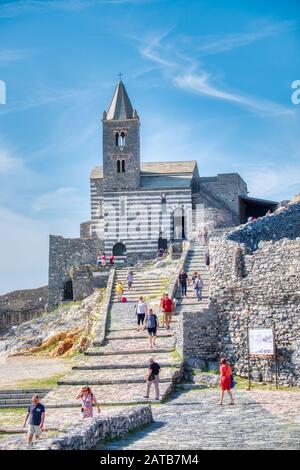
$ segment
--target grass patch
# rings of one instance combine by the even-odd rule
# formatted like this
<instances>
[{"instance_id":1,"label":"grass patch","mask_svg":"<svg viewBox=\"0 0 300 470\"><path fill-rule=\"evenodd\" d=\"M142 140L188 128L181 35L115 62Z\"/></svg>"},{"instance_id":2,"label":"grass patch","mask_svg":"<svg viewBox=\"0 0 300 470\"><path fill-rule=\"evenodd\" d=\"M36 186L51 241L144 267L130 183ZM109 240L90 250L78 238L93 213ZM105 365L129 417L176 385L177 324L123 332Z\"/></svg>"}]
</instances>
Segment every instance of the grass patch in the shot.
<instances>
[{"instance_id":1,"label":"grass patch","mask_svg":"<svg viewBox=\"0 0 300 470\"><path fill-rule=\"evenodd\" d=\"M175 349L170 353L170 357L175 360L181 361L183 360L182 357L176 349Z\"/></svg>"},{"instance_id":2,"label":"grass patch","mask_svg":"<svg viewBox=\"0 0 300 470\"><path fill-rule=\"evenodd\" d=\"M17 390L18 389L51 389L57 387L57 382L61 379L66 375L65 371L64 373L57 374L52 376L38 379L27 379L20 381L18 381L12 386L9 387Z\"/></svg>"}]
</instances>

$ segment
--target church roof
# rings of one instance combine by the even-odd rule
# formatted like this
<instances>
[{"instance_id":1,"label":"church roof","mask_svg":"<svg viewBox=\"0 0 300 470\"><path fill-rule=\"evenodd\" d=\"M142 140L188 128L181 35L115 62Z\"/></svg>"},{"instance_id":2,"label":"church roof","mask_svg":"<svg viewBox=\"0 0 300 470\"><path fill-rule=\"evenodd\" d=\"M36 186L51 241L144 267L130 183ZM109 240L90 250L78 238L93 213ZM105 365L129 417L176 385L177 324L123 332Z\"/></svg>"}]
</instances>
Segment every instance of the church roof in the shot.
<instances>
[{"instance_id":1,"label":"church roof","mask_svg":"<svg viewBox=\"0 0 300 470\"><path fill-rule=\"evenodd\" d=\"M191 174L194 172L196 165L196 161L177 161L173 162L141 162L141 173L146 175L155 174L166 174L170 175L171 174L176 175L185 174Z\"/></svg>"},{"instance_id":2,"label":"church roof","mask_svg":"<svg viewBox=\"0 0 300 470\"><path fill-rule=\"evenodd\" d=\"M107 112L106 119L109 120L114 120L133 119L133 108L124 85L122 81L120 80L117 86L115 91L109 108Z\"/></svg>"},{"instance_id":3,"label":"church roof","mask_svg":"<svg viewBox=\"0 0 300 470\"><path fill-rule=\"evenodd\" d=\"M196 161L178 161L176 162L141 162L141 176L144 180L145 185L155 185L154 177L164 176L164 175L169 177L167 184L175 183L175 176L177 177L176 181L181 185L187 184L187 180L190 182L197 164ZM91 179L99 179L103 178L103 166L97 166L92 169L91 174ZM149 183L151 178L153 178L153 183ZM167 182L166 178L165 180L161 180L161 182ZM159 182L157 178L156 180L157 184ZM173 175L173 179L169 178ZM181 178L181 181L178 179Z\"/></svg>"},{"instance_id":4,"label":"church roof","mask_svg":"<svg viewBox=\"0 0 300 470\"><path fill-rule=\"evenodd\" d=\"M187 174L188 175L164 175L163 174L156 176L141 176L141 188L144 189L158 190L167 189L189 189L191 186L191 176Z\"/></svg>"}]
</instances>

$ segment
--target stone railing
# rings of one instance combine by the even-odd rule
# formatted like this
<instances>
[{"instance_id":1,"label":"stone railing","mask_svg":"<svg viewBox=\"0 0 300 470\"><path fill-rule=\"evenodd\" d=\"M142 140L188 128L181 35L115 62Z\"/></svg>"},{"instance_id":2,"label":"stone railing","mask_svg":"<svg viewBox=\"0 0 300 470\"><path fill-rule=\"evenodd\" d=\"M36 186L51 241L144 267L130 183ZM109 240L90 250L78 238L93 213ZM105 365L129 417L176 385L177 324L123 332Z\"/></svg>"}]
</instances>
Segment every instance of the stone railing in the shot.
<instances>
[{"instance_id":1,"label":"stone railing","mask_svg":"<svg viewBox=\"0 0 300 470\"><path fill-rule=\"evenodd\" d=\"M117 412L113 411L104 416L100 416L90 419L82 420L74 424L70 428L66 429L62 435L34 445L34 449L41 450L87 450L92 449L97 445L102 444L106 441L125 437L128 433L143 427L153 422L152 411L150 405L144 405L132 408Z\"/></svg>"},{"instance_id":2,"label":"stone railing","mask_svg":"<svg viewBox=\"0 0 300 470\"><path fill-rule=\"evenodd\" d=\"M107 321L110 305L112 294L115 277L116 270L115 268L111 268L104 297L101 307L101 313L99 323L99 331L98 335L96 339L98 345L102 345L104 343L106 332Z\"/></svg>"}]
</instances>

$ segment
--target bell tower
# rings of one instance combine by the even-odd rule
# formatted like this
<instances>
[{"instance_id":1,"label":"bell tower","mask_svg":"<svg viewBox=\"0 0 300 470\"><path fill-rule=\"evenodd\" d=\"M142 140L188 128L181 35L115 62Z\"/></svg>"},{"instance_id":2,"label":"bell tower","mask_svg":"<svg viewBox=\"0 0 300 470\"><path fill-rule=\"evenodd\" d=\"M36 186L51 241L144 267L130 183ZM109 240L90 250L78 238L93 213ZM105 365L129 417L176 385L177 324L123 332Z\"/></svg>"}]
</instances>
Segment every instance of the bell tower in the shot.
<instances>
[{"instance_id":1,"label":"bell tower","mask_svg":"<svg viewBox=\"0 0 300 470\"><path fill-rule=\"evenodd\" d=\"M139 188L140 184L140 122L136 110L133 109L124 85L120 79L115 91L108 111L103 113L103 189L105 192L112 191L116 192L120 191L135 190Z\"/></svg>"}]
</instances>

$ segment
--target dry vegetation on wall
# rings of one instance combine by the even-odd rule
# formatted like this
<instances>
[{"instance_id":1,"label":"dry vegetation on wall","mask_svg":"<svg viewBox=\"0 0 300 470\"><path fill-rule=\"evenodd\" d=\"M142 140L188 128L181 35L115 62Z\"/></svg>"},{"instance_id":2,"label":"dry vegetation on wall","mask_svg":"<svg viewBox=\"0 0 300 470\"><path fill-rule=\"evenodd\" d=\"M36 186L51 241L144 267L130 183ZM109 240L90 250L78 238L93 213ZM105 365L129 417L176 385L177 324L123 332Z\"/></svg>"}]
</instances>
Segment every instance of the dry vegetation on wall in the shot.
<instances>
[{"instance_id":1,"label":"dry vegetation on wall","mask_svg":"<svg viewBox=\"0 0 300 470\"><path fill-rule=\"evenodd\" d=\"M100 289L87 298L80 302L71 302L61 306L31 321L10 329L3 338L6 344L6 352L10 355L32 355L36 354L51 357L65 356L83 352L87 349L96 334L103 297L104 289Z\"/></svg>"}]
</instances>

